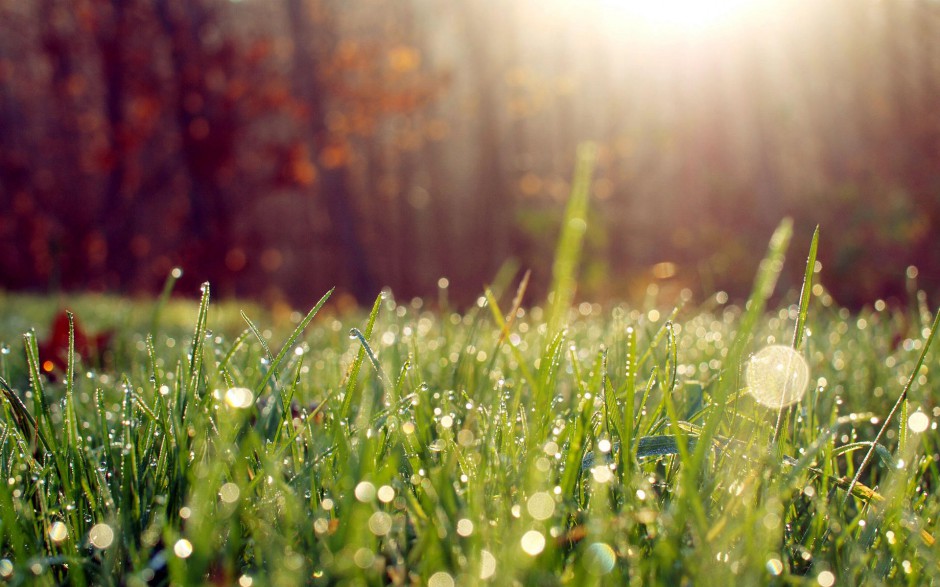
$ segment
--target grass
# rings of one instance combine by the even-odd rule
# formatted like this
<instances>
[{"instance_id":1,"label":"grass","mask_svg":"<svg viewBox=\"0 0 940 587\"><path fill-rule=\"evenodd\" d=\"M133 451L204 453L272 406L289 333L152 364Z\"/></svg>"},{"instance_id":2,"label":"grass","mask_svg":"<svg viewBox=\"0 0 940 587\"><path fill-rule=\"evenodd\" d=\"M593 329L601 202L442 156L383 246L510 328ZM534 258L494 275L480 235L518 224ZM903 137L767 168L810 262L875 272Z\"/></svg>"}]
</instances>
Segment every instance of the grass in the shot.
<instances>
[{"instance_id":1,"label":"grass","mask_svg":"<svg viewBox=\"0 0 940 587\"><path fill-rule=\"evenodd\" d=\"M677 308L580 305L559 315L558 304L573 299L572 261L557 264L555 307L521 309L510 286L493 287L465 314L435 311L382 294L368 315L330 316L329 293L307 314L279 320L255 308L214 305L207 285L198 304L81 298L72 306L84 322L118 328L106 366L69 352L66 370L53 378L43 372L32 327L47 323L54 300L6 296L0 318L0 371L4 397L0 438L0 578L10 584L140 585L457 584L777 584L781 585L930 584L940 570L938 428L936 321L924 304L851 313L836 306L814 279L814 236L802 295L771 297L789 240L788 223L775 233L746 307L728 306L715 298ZM791 344L809 362L811 388L797 405L777 411L752 401L741 375L746 357L767 344Z\"/></svg>"}]
</instances>

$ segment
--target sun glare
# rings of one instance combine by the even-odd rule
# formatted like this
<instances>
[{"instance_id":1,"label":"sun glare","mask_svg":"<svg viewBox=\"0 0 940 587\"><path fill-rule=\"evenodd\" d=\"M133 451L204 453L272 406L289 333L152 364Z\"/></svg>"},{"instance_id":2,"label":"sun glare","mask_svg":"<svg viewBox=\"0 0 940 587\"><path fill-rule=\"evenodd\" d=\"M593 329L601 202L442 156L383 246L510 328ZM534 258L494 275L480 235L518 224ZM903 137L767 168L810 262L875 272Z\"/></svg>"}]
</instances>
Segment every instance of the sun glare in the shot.
<instances>
[{"instance_id":1,"label":"sun glare","mask_svg":"<svg viewBox=\"0 0 940 587\"><path fill-rule=\"evenodd\" d=\"M604 11L610 11L619 20L625 19L634 25L665 32L683 32L688 33L713 29L730 23L742 17L747 12L766 0L600 0Z\"/></svg>"}]
</instances>

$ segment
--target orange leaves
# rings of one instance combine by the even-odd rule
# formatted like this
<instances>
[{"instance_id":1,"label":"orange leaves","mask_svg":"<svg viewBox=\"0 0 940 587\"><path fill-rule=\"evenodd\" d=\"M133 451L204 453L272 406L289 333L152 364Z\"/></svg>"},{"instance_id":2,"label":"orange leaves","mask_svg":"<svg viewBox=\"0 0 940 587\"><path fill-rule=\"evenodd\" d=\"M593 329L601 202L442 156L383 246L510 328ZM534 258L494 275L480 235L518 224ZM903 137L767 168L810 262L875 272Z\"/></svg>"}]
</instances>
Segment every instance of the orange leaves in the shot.
<instances>
[{"instance_id":1,"label":"orange leaves","mask_svg":"<svg viewBox=\"0 0 940 587\"><path fill-rule=\"evenodd\" d=\"M421 66L421 53L415 48L403 45L399 45L390 49L387 54L388 64L392 71L398 73L410 73L415 71Z\"/></svg>"},{"instance_id":2,"label":"orange leaves","mask_svg":"<svg viewBox=\"0 0 940 587\"><path fill-rule=\"evenodd\" d=\"M69 322L67 312L63 310L57 313L52 321L50 332L48 338L39 344L39 355L43 372L54 376L58 376L65 372L67 365L69 341ZM104 360L106 354L110 347L114 334L112 330L103 331L93 335L84 331L80 326L78 318L73 316L75 347L75 353L81 357L86 363L101 364Z\"/></svg>"},{"instance_id":3,"label":"orange leaves","mask_svg":"<svg viewBox=\"0 0 940 587\"><path fill-rule=\"evenodd\" d=\"M349 150L345 144L340 142L335 142L324 147L319 154L319 160L322 166L327 169L335 169L347 165L350 158Z\"/></svg>"},{"instance_id":4,"label":"orange leaves","mask_svg":"<svg viewBox=\"0 0 940 587\"><path fill-rule=\"evenodd\" d=\"M293 142L284 147L271 149L273 156L279 160L279 167L276 173L275 180L276 185L283 186L294 186L307 187L313 185L317 177L317 169L315 165L308 145L301 142Z\"/></svg>"}]
</instances>

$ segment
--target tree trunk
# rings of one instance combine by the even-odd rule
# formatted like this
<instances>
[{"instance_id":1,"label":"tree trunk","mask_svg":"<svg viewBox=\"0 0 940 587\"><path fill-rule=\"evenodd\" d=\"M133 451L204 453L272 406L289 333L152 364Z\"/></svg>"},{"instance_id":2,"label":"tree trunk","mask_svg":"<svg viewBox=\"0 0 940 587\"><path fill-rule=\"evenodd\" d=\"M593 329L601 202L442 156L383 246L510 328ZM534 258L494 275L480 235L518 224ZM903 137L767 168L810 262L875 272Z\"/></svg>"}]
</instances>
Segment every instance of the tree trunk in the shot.
<instances>
[{"instance_id":1,"label":"tree trunk","mask_svg":"<svg viewBox=\"0 0 940 587\"><path fill-rule=\"evenodd\" d=\"M348 175L348 148L343 137L332 133L325 122L328 96L320 78L323 56L332 51L334 40L327 16L325 24L314 24L304 0L285 0L294 52L293 59L295 92L308 108L308 118L305 125L307 140L312 144L318 170L318 188L324 202L339 249L339 257L347 274L349 291L361 305L371 304L377 294L375 281L369 268L367 255L359 234L360 221L352 201L352 192ZM315 40L320 42L316 47L311 44Z\"/></svg>"}]
</instances>

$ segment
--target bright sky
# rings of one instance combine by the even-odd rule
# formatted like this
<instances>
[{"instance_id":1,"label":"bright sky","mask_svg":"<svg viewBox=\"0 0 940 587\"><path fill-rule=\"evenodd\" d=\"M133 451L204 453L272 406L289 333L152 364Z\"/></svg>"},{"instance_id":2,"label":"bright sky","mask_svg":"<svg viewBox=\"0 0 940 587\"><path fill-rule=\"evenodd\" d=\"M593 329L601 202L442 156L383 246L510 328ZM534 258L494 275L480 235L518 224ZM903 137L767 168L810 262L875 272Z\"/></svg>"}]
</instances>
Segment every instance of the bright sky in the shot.
<instances>
[{"instance_id":1,"label":"bright sky","mask_svg":"<svg viewBox=\"0 0 940 587\"><path fill-rule=\"evenodd\" d=\"M771 4L773 0L597 0L612 21L619 21L635 26L640 26L666 33L691 34L707 32L746 19L749 14Z\"/></svg>"},{"instance_id":2,"label":"bright sky","mask_svg":"<svg viewBox=\"0 0 940 587\"><path fill-rule=\"evenodd\" d=\"M750 0L658 0L607 0L612 10L620 10L628 15L648 22L652 25L669 27L696 28L710 26L731 16Z\"/></svg>"}]
</instances>

